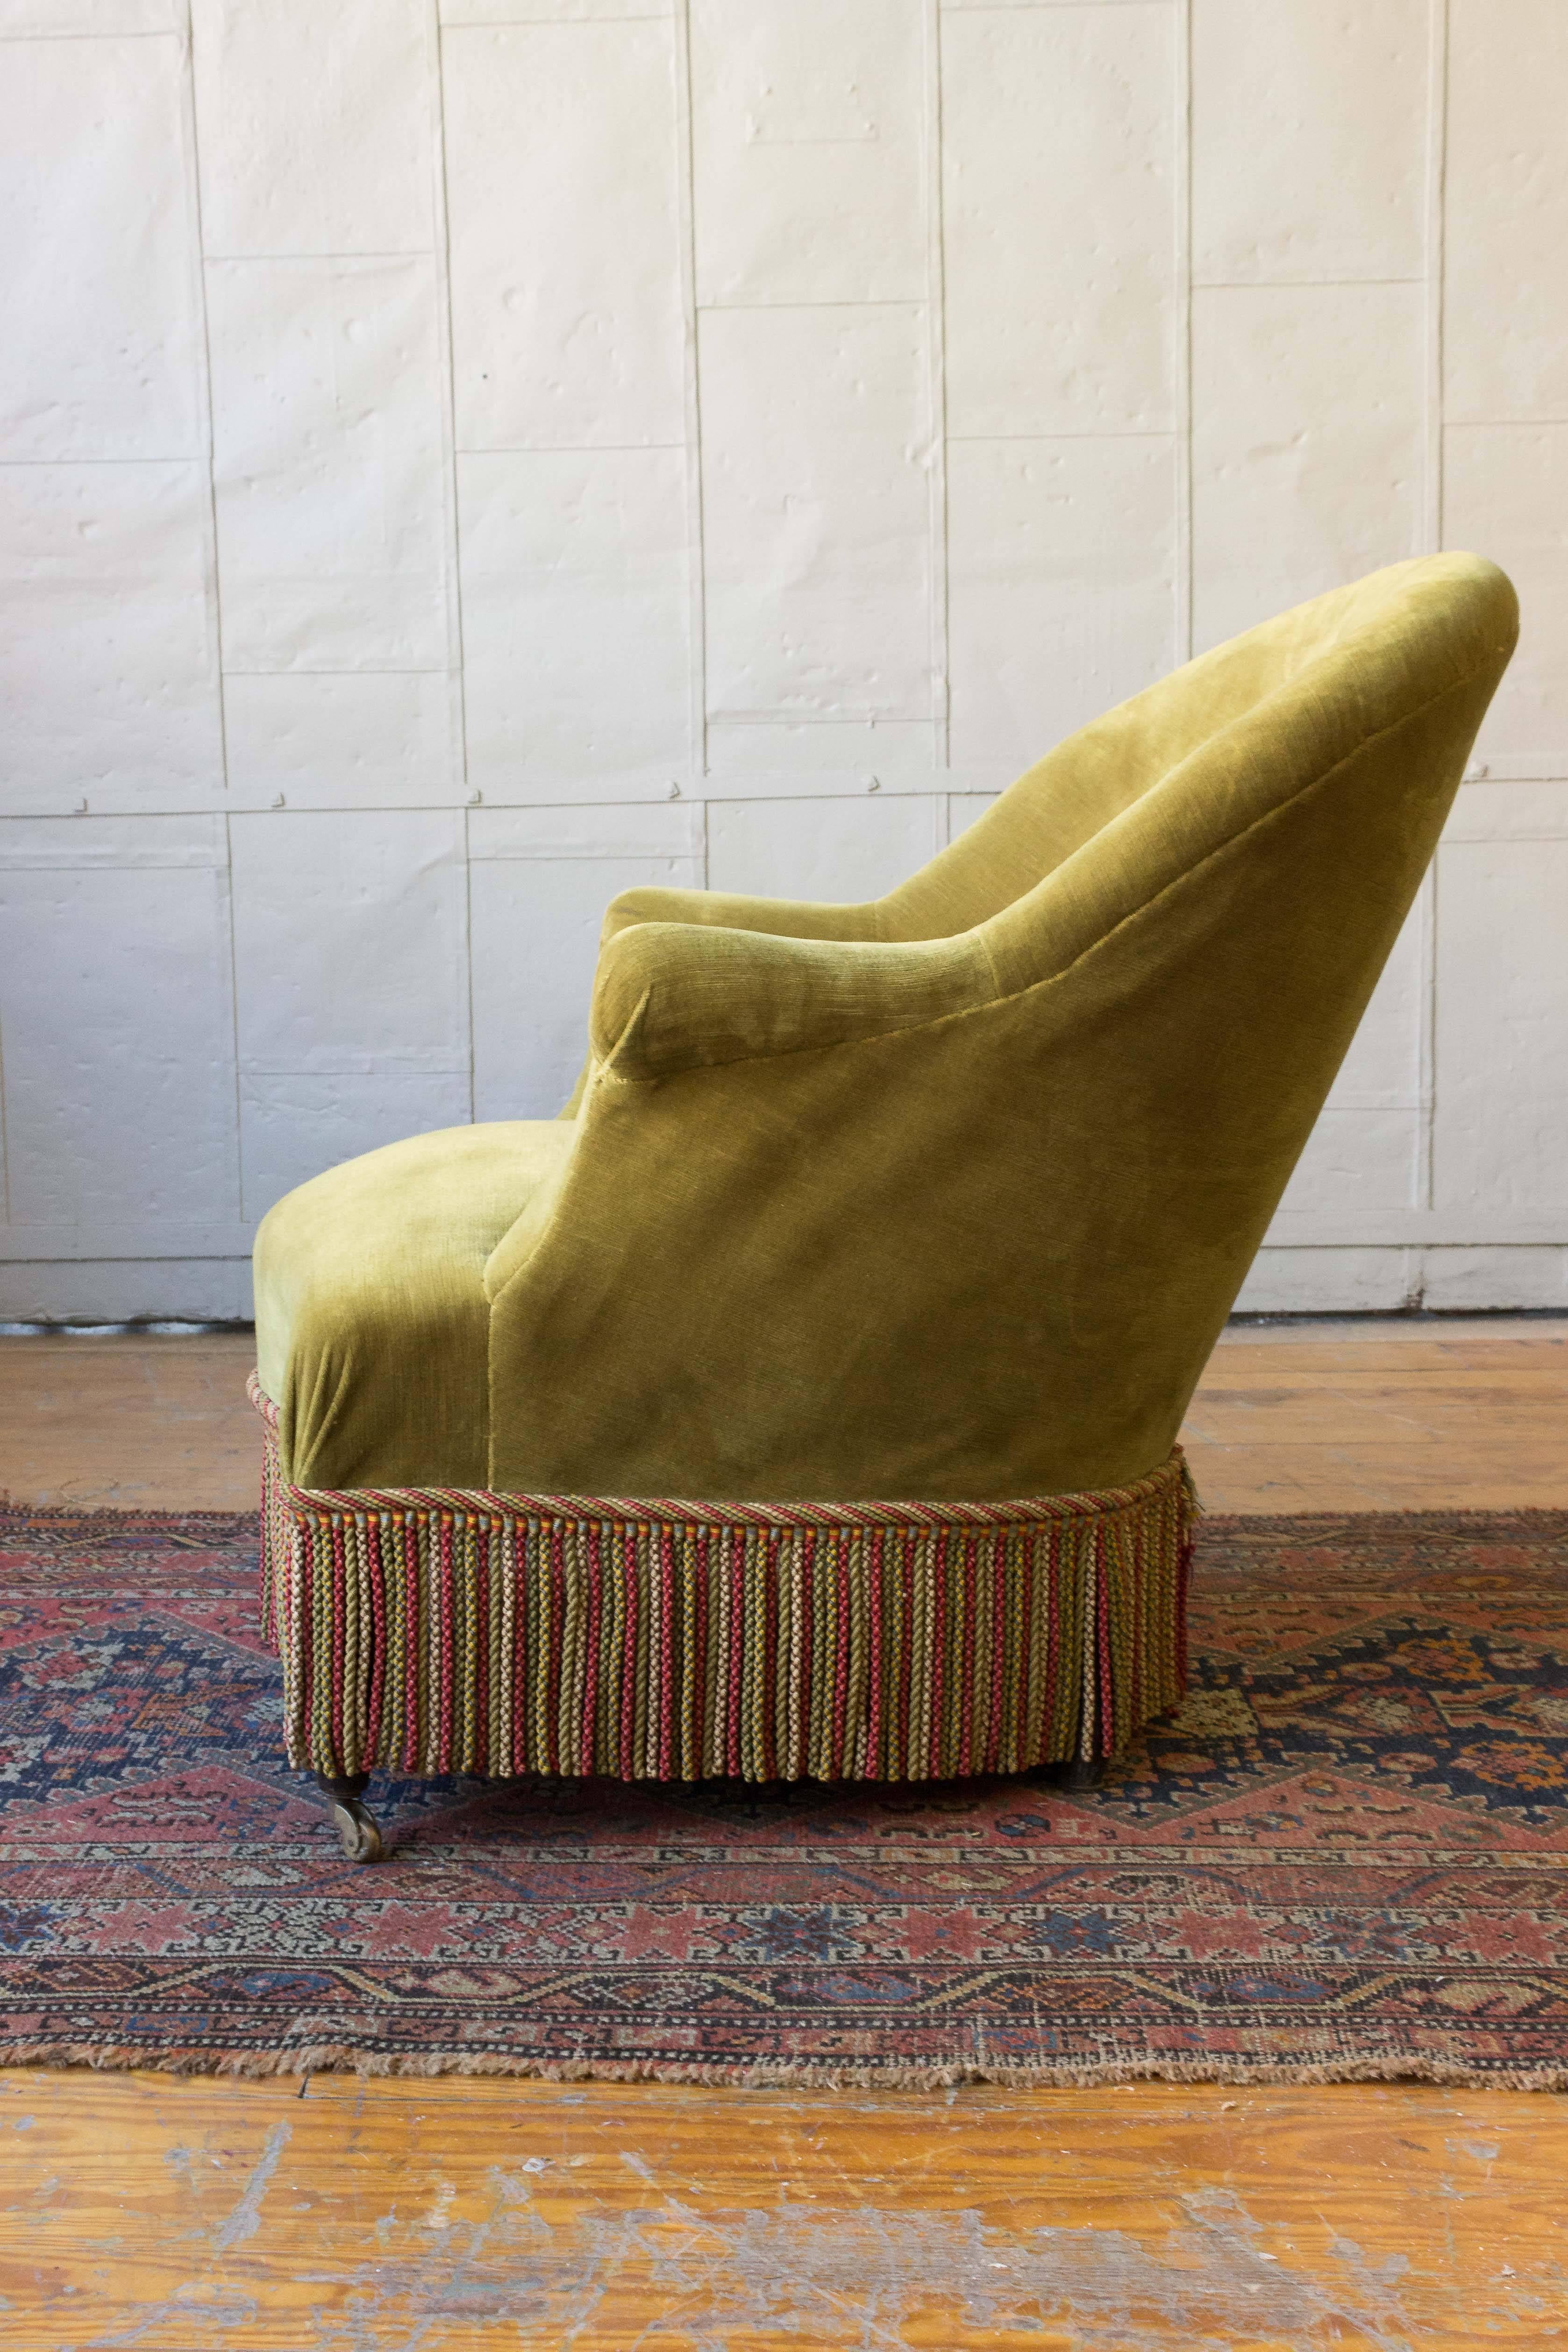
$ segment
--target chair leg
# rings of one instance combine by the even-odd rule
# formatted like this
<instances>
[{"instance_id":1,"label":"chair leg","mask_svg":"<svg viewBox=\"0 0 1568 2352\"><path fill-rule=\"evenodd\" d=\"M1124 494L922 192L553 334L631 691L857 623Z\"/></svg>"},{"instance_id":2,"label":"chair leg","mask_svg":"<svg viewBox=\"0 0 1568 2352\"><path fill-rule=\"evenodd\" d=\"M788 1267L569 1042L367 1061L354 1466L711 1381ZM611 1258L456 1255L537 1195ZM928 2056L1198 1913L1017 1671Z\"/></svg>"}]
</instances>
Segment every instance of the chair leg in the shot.
<instances>
[{"instance_id":1,"label":"chair leg","mask_svg":"<svg viewBox=\"0 0 1568 2352\"><path fill-rule=\"evenodd\" d=\"M371 1778L366 1772L339 1778L319 1770L314 1777L325 1801L345 1858L353 1863L373 1863L383 1858L384 1849L379 1830L368 1808L361 1801Z\"/></svg>"}]
</instances>

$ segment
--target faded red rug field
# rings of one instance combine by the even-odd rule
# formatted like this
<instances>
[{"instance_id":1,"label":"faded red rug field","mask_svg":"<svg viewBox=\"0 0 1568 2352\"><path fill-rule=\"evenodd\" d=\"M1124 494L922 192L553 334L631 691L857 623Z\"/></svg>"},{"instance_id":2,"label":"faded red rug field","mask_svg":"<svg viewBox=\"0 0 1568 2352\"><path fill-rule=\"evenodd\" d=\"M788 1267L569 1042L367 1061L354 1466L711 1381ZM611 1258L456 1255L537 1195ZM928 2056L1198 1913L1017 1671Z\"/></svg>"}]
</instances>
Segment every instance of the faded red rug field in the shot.
<instances>
[{"instance_id":1,"label":"faded red rug field","mask_svg":"<svg viewBox=\"0 0 1568 2352\"><path fill-rule=\"evenodd\" d=\"M323 2067L897 2084L1171 2077L1237 2082L1384 2077L1568 2088L1568 1513L1211 1520L1203 1528L1193 1597L1193 1683L1186 1706L1095 1796L1075 1801L1022 1780L898 1789L805 1787L773 1800L737 1788L380 1783L374 1794L394 1859L370 1871L343 1864L316 1801L280 1758L278 1670L257 1633L254 1523L232 1516L38 1513L0 1511L0 2060L264 2073Z\"/></svg>"}]
</instances>

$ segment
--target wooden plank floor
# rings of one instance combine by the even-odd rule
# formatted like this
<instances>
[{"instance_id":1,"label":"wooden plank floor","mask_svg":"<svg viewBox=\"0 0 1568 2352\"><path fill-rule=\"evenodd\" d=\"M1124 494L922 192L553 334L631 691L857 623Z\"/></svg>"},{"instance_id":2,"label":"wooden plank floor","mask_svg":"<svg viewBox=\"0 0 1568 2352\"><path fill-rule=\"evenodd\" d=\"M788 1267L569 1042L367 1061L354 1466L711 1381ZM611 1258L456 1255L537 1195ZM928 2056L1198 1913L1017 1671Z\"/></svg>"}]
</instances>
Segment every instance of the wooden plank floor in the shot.
<instances>
[{"instance_id":1,"label":"wooden plank floor","mask_svg":"<svg viewBox=\"0 0 1568 2352\"><path fill-rule=\"evenodd\" d=\"M1211 2095L1155 2084L1092 2094L815 2095L515 2083L458 2086L316 2077L303 2099L283 2087L141 2078L79 2082L0 2076L0 2141L6 2147L0 2324L12 2352L68 2352L133 2342L160 2352L469 2352L475 2347L722 2352L920 2347L925 2352L1044 2352L1044 2347L1356 2348L1538 2347L1568 2339L1568 2231L1562 2182L1565 2126L1552 2100L1372 2086Z\"/></svg>"},{"instance_id":2,"label":"wooden plank floor","mask_svg":"<svg viewBox=\"0 0 1568 2352\"><path fill-rule=\"evenodd\" d=\"M1116 2090L852 2094L316 2077L300 2085L16 2071L0 2076L0 2343L28 2352L136 2344L155 2352L460 2352L478 2347L758 2352L783 2346L1003 2352L1003 2347L1341 2347L1342 2352L1568 2343L1568 2100L1401 2085L1248 2091L1143 2084ZM1226 1334L1194 1401L1185 1434L1205 1499L1219 1511L1568 1504L1568 1320L1500 1319L1256 1327ZM244 1337L0 1339L0 1483L25 1499L246 1508L254 1496L257 1440L237 1390L250 1355Z\"/></svg>"},{"instance_id":3,"label":"wooden plank floor","mask_svg":"<svg viewBox=\"0 0 1568 2352\"><path fill-rule=\"evenodd\" d=\"M1235 1327L1220 1339L1182 1432L1206 1505L1215 1512L1568 1505L1568 1318L1410 1318ZM260 1431L243 1392L255 1346L246 1332L181 1337L0 1337L0 1489L29 1501L181 1508L252 1508L259 1482Z\"/></svg>"},{"instance_id":4,"label":"wooden plank floor","mask_svg":"<svg viewBox=\"0 0 1568 2352\"><path fill-rule=\"evenodd\" d=\"M1211 1510L1230 1512L1568 1506L1568 1318L1412 1318L1235 1328L1222 1338L1192 1403L1183 1434L1202 1494Z\"/></svg>"}]
</instances>

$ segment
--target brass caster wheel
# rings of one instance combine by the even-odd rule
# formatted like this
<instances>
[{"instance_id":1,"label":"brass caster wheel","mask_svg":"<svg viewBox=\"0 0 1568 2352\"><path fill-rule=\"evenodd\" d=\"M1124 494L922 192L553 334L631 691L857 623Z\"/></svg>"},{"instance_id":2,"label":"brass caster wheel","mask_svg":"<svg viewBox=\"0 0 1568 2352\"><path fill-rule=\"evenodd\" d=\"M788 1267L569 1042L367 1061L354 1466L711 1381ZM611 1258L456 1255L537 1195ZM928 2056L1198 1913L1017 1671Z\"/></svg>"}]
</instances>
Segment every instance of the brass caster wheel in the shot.
<instances>
[{"instance_id":1,"label":"brass caster wheel","mask_svg":"<svg viewBox=\"0 0 1568 2352\"><path fill-rule=\"evenodd\" d=\"M384 1847L377 1823L361 1798L370 1777L365 1773L338 1778L318 1771L315 1780L324 1798L345 1859L354 1864L370 1864L383 1859Z\"/></svg>"},{"instance_id":2,"label":"brass caster wheel","mask_svg":"<svg viewBox=\"0 0 1568 2352\"><path fill-rule=\"evenodd\" d=\"M332 1819L344 1856L353 1863L372 1863L382 1859L384 1850L379 1830L368 1809L357 1800L348 1799L333 1803Z\"/></svg>"}]
</instances>

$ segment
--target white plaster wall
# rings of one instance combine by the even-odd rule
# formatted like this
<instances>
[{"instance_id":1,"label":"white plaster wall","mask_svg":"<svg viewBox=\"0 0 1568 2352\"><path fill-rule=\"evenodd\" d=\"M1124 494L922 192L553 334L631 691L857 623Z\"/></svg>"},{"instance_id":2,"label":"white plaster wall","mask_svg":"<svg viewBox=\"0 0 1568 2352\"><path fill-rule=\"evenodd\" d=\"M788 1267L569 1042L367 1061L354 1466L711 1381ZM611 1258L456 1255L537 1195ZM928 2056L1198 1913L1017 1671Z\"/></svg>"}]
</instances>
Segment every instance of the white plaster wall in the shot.
<instances>
[{"instance_id":1,"label":"white plaster wall","mask_svg":"<svg viewBox=\"0 0 1568 2352\"><path fill-rule=\"evenodd\" d=\"M860 898L921 864L1058 735L1227 633L1375 564L1445 544L1479 547L1512 571L1526 631L1438 859L1243 1299L1253 1307L1568 1305L1568 14L1559 0L0 0L0 1317L244 1314L250 1234L279 1192L342 1156L436 1124L553 1111L577 1066L599 911L635 880Z\"/></svg>"}]
</instances>

